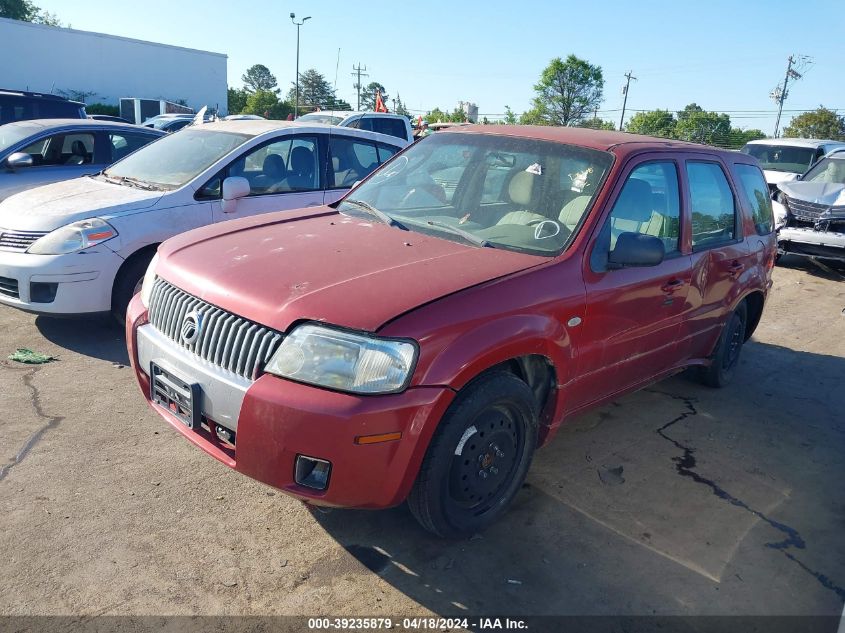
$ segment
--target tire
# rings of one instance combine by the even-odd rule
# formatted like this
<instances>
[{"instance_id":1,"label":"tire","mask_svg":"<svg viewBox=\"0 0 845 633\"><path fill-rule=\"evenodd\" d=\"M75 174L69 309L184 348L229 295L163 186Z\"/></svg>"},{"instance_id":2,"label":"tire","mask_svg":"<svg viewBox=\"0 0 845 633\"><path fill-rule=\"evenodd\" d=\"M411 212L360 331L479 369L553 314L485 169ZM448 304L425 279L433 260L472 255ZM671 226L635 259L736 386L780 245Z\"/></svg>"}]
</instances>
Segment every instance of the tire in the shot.
<instances>
[{"instance_id":1,"label":"tire","mask_svg":"<svg viewBox=\"0 0 845 633\"><path fill-rule=\"evenodd\" d=\"M521 380L508 372L495 372L479 377L460 392L440 423L429 446L408 500L410 511L424 528L442 537L456 538L470 536L487 527L503 514L521 487L530 465L537 442L538 420L537 406L532 390Z\"/></svg>"},{"instance_id":2,"label":"tire","mask_svg":"<svg viewBox=\"0 0 845 633\"><path fill-rule=\"evenodd\" d=\"M154 252L147 254L136 255L126 262L119 271L112 290L112 316L121 325L125 325L125 318L128 305L134 295L140 290L140 286L148 266L153 256Z\"/></svg>"},{"instance_id":3,"label":"tire","mask_svg":"<svg viewBox=\"0 0 845 633\"><path fill-rule=\"evenodd\" d=\"M731 314L716 345L711 365L702 369L700 376L703 383L713 388L722 388L730 383L735 372L745 338L747 319L747 310L744 301Z\"/></svg>"}]
</instances>

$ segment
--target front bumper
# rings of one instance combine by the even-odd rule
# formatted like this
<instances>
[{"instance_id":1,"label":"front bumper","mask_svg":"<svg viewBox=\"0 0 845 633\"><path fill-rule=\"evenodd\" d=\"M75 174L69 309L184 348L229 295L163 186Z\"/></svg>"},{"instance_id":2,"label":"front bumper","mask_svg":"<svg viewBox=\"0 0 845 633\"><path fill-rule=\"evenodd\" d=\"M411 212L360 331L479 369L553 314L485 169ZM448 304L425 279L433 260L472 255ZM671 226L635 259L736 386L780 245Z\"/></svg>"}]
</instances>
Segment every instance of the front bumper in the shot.
<instances>
[{"instance_id":1,"label":"front bumper","mask_svg":"<svg viewBox=\"0 0 845 633\"><path fill-rule=\"evenodd\" d=\"M106 312L111 309L111 297L113 282L120 266L125 261L107 247L101 246L84 252L61 255L36 255L20 252L0 250L0 303L23 310L43 314L81 314ZM33 295L33 290L39 290L38 284L49 290L46 302L44 296Z\"/></svg>"},{"instance_id":2,"label":"front bumper","mask_svg":"<svg viewBox=\"0 0 845 633\"><path fill-rule=\"evenodd\" d=\"M320 505L366 508L385 508L402 502L410 490L434 430L454 397L454 391L444 387L416 387L399 394L379 396L355 396L295 383L267 374L243 384L226 384L221 370L180 349L168 339L151 335L145 311L137 295L130 304L127 316L127 338L129 353L141 390L151 407L174 428L194 444L233 469L303 500ZM200 384L203 391L202 402L209 429L191 430L168 410L150 401L149 359L159 361L179 371L185 377ZM333 465L327 489L320 491L298 485L294 478L296 455L303 455L329 461ZM375 444L356 444L356 438L369 435L401 432L401 439ZM216 423L236 430L235 446L221 442L211 429ZM214 419L211 415L228 415L236 410L237 418L229 423Z\"/></svg>"},{"instance_id":3,"label":"front bumper","mask_svg":"<svg viewBox=\"0 0 845 633\"><path fill-rule=\"evenodd\" d=\"M832 259L845 260L845 232L829 231L821 231L810 228L784 226L778 230L777 237L779 251L795 254Z\"/></svg>"}]
</instances>

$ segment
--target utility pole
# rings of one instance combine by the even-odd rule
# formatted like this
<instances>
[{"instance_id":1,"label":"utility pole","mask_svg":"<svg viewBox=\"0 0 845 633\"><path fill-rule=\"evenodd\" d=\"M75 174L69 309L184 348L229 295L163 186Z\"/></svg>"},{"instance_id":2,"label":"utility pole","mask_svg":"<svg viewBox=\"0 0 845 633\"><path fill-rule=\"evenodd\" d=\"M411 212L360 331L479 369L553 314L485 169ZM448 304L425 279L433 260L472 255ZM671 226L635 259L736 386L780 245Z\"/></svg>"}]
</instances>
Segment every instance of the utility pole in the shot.
<instances>
[{"instance_id":1,"label":"utility pole","mask_svg":"<svg viewBox=\"0 0 845 633\"><path fill-rule=\"evenodd\" d=\"M366 66L362 67L360 61L357 66L353 66L353 71L352 75L357 76L357 80L354 86L357 92L357 110L360 110L360 106L361 90L362 86L361 81L361 76L366 77L369 75L363 72L367 70Z\"/></svg>"},{"instance_id":2,"label":"utility pole","mask_svg":"<svg viewBox=\"0 0 845 633\"><path fill-rule=\"evenodd\" d=\"M803 76L796 71L792 67L795 62L794 56L790 55L788 59L788 64L782 88L779 86L771 95L778 104L778 113L773 137L778 138L779 127L784 101L788 95L787 88L789 78L797 80Z\"/></svg>"},{"instance_id":3,"label":"utility pole","mask_svg":"<svg viewBox=\"0 0 845 633\"><path fill-rule=\"evenodd\" d=\"M628 92L631 80L637 80L637 78L632 76L632 71L627 71L629 72L624 75L627 79L626 84L623 89L623 93L624 97L623 104L622 113L619 126L619 130L622 131L627 101Z\"/></svg>"},{"instance_id":4,"label":"utility pole","mask_svg":"<svg viewBox=\"0 0 845 633\"><path fill-rule=\"evenodd\" d=\"M299 64L300 42L300 28L311 16L303 18L300 22L296 22L295 17L295 13L290 13L290 18L292 22L297 28L297 37L296 60L296 81L295 104L294 118L298 117L299 95Z\"/></svg>"}]
</instances>

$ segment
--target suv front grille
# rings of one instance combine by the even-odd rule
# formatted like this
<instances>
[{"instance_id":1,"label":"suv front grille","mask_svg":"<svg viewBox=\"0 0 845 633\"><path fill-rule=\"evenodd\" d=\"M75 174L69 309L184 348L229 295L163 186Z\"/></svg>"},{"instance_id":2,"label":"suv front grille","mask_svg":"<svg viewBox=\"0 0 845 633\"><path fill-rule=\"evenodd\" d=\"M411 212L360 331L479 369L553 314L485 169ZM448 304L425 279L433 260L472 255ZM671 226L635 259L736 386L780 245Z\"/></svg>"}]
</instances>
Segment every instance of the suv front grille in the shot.
<instances>
[{"instance_id":1,"label":"suv front grille","mask_svg":"<svg viewBox=\"0 0 845 633\"><path fill-rule=\"evenodd\" d=\"M157 278L154 283L148 312L151 325L176 343L204 360L248 379L255 379L259 370L266 364L275 352L283 338L282 334L212 305L177 288L161 278ZM200 316L199 333L192 342L186 343L182 336L187 314L193 314Z\"/></svg>"},{"instance_id":2,"label":"suv front grille","mask_svg":"<svg viewBox=\"0 0 845 633\"><path fill-rule=\"evenodd\" d=\"M808 202L788 197L787 202L788 208L792 215L800 219L811 221L817 220L822 213L828 210L829 206L822 204Z\"/></svg>"},{"instance_id":3,"label":"suv front grille","mask_svg":"<svg viewBox=\"0 0 845 633\"><path fill-rule=\"evenodd\" d=\"M0 248L21 251L25 250L37 240L49 232L31 231L17 231L0 229Z\"/></svg>"}]
</instances>

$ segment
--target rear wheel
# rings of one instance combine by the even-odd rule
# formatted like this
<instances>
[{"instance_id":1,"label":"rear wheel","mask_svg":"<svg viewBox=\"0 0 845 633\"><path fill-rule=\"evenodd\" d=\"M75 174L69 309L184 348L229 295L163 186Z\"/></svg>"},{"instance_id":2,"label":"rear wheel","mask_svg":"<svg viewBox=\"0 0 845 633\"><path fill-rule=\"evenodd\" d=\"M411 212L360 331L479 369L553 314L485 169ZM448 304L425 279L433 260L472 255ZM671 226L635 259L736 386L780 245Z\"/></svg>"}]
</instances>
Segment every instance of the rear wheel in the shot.
<instances>
[{"instance_id":1,"label":"rear wheel","mask_svg":"<svg viewBox=\"0 0 845 633\"><path fill-rule=\"evenodd\" d=\"M505 511L524 481L536 446L538 425L535 399L530 388L516 376L505 372L497 372L480 377L461 392L441 422L429 447L408 501L412 513L426 530L445 537L469 536L490 525Z\"/></svg>"},{"instance_id":2,"label":"rear wheel","mask_svg":"<svg viewBox=\"0 0 845 633\"><path fill-rule=\"evenodd\" d=\"M154 253L142 254L135 255L121 267L114 284L112 294L112 315L119 324L124 325L128 305L135 294L140 291L145 273Z\"/></svg>"},{"instance_id":3,"label":"rear wheel","mask_svg":"<svg viewBox=\"0 0 845 633\"><path fill-rule=\"evenodd\" d=\"M726 386L732 379L739 361L740 354L745 340L745 336L747 320L747 308L743 301L729 317L717 344L713 357L711 365L702 369L701 374L702 382L709 386L719 388Z\"/></svg>"}]
</instances>

